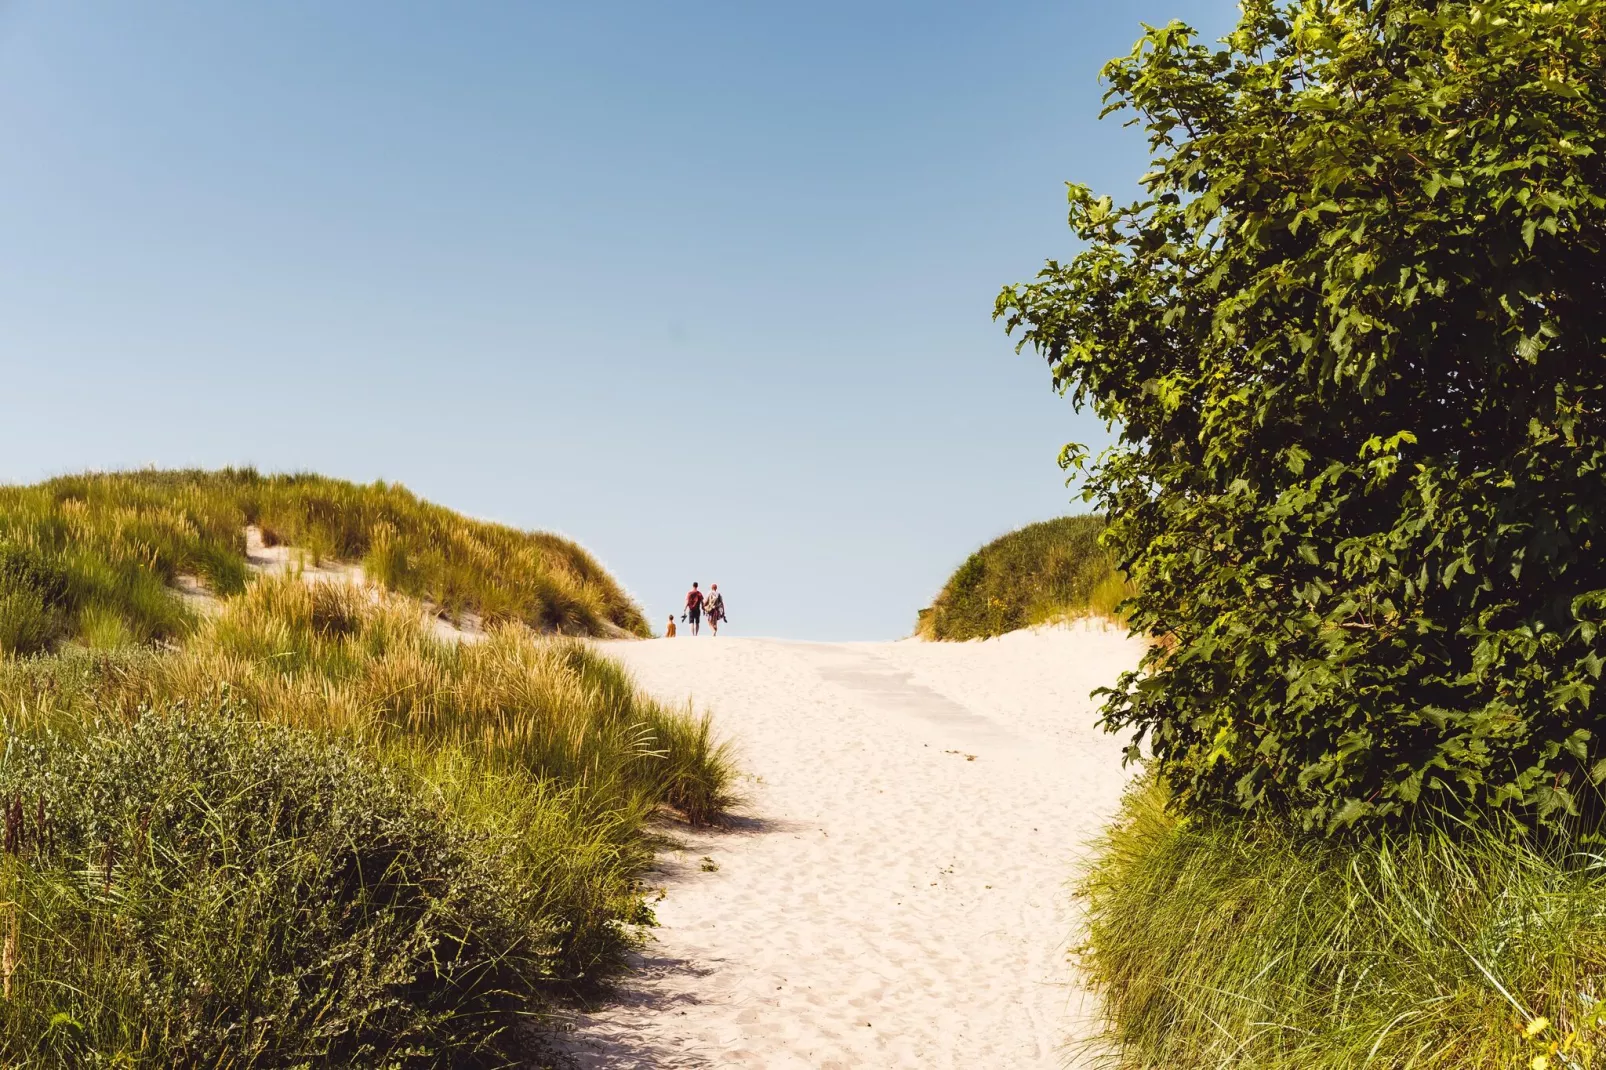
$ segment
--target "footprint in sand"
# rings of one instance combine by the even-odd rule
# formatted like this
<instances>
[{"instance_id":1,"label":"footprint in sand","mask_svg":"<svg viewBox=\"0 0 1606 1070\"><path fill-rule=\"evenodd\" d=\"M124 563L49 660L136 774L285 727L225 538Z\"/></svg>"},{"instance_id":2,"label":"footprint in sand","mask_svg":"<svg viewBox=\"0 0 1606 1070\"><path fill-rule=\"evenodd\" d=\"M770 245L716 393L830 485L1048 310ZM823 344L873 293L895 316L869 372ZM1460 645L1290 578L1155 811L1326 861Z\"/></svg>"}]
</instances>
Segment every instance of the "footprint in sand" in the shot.
<instances>
[{"instance_id":1,"label":"footprint in sand","mask_svg":"<svg viewBox=\"0 0 1606 1070\"><path fill-rule=\"evenodd\" d=\"M1082 625L969 644L818 644L722 638L718 643L653 642L608 644L648 689L677 702L692 694L738 746L748 799L731 830L685 834L680 851L663 858L656 938L619 1001L578 1020L568 1048L581 1068L763 1067L978 1070L1073 1066L1095 1054L1076 1045L1094 1034L1092 1007L1066 958L1078 921L1067 888L1088 842L1114 812L1126 781L1119 740L1098 731L1091 693L1137 662L1141 648L1116 632Z\"/></svg>"}]
</instances>

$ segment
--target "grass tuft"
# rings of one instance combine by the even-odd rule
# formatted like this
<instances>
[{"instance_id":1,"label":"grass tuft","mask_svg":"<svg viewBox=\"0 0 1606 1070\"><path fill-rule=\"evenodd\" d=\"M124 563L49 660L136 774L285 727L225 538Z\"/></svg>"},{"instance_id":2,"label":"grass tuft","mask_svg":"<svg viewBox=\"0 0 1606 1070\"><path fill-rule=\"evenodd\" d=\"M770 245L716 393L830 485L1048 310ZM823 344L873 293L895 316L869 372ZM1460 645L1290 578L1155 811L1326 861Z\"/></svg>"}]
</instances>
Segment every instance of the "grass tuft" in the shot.
<instances>
[{"instance_id":1,"label":"grass tuft","mask_svg":"<svg viewBox=\"0 0 1606 1070\"><path fill-rule=\"evenodd\" d=\"M1089 906L1090 938L1082 959L1100 990L1124 1066L1173 1070L1241 1066L1311 1070L1357 1066L1439 1068L1525 1066L1594 1067L1606 1057L1606 860L1597 849L1564 839L1535 840L1484 825L1447 822L1368 841L1301 838L1274 824L1173 815L1163 788L1148 780L1133 790L1081 890Z\"/></svg>"}]
</instances>

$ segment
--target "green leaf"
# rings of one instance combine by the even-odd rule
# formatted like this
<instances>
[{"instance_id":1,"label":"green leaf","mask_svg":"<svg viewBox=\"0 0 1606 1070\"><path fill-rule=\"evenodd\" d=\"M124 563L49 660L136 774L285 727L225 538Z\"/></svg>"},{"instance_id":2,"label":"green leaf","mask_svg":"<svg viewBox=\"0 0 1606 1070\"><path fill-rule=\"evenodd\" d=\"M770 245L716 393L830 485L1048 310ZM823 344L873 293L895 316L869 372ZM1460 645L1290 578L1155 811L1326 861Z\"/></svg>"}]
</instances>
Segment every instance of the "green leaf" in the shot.
<instances>
[{"instance_id":1,"label":"green leaf","mask_svg":"<svg viewBox=\"0 0 1606 1070\"><path fill-rule=\"evenodd\" d=\"M1606 719L1596 638L1603 615L1606 445L1599 280L1606 277L1606 82L1598 3L1563 0L1538 5L1245 4L1229 43L1207 48L1176 26L1148 30L1138 48L1105 68L1110 105L1136 117L1152 140L1144 203L1116 212L1083 190L1073 201L1083 252L998 299L1008 332L1049 359L1052 381L1110 426L1121 450L1088 466L1082 488L1112 523L1109 549L1141 580L1129 619L1158 651L1103 707L1108 726L1141 732L1187 810L1259 811L1305 829L1405 821L1431 770L1444 805L1507 810L1521 823L1571 813L1565 782L1589 751L1579 731Z\"/></svg>"}]
</instances>

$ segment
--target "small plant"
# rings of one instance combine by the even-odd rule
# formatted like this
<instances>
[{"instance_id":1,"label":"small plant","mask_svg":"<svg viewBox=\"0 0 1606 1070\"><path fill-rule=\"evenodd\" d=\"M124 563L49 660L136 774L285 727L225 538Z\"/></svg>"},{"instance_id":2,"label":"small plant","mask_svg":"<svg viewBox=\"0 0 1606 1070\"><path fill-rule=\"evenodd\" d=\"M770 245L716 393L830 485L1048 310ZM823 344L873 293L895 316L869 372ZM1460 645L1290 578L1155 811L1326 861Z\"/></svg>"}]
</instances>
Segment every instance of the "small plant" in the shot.
<instances>
[{"instance_id":1,"label":"small plant","mask_svg":"<svg viewBox=\"0 0 1606 1070\"><path fill-rule=\"evenodd\" d=\"M120 613L97 605L90 605L80 613L78 628L79 638L90 650L115 650L135 643L135 637Z\"/></svg>"},{"instance_id":2,"label":"small plant","mask_svg":"<svg viewBox=\"0 0 1606 1070\"><path fill-rule=\"evenodd\" d=\"M25 589L0 589L0 655L27 655L47 650L61 633L60 616L50 608L36 591Z\"/></svg>"},{"instance_id":3,"label":"small plant","mask_svg":"<svg viewBox=\"0 0 1606 1070\"><path fill-rule=\"evenodd\" d=\"M709 856L703 856L700 861L700 867L701 871L710 873L719 871L720 865Z\"/></svg>"},{"instance_id":4,"label":"small plant","mask_svg":"<svg viewBox=\"0 0 1606 1070\"><path fill-rule=\"evenodd\" d=\"M25 546L0 542L0 654L31 654L46 650L56 642L65 630L70 591L69 575L58 563Z\"/></svg>"}]
</instances>

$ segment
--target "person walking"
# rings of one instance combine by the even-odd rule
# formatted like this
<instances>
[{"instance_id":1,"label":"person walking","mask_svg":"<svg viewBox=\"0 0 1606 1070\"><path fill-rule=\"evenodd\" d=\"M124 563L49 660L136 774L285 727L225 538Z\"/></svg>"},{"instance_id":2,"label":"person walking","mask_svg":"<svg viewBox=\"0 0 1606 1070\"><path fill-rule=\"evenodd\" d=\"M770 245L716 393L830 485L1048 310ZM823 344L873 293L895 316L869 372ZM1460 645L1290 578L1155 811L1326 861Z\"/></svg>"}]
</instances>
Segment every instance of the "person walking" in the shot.
<instances>
[{"instance_id":1,"label":"person walking","mask_svg":"<svg viewBox=\"0 0 1606 1070\"><path fill-rule=\"evenodd\" d=\"M704 595L698 588L698 583L694 582L686 597L684 619L689 622L693 636L699 635L699 626L703 607Z\"/></svg>"},{"instance_id":2,"label":"person walking","mask_svg":"<svg viewBox=\"0 0 1606 1070\"><path fill-rule=\"evenodd\" d=\"M717 584L711 584L710 591L704 600L704 612L710 624L713 635L717 637L720 622L726 619L725 604Z\"/></svg>"}]
</instances>

